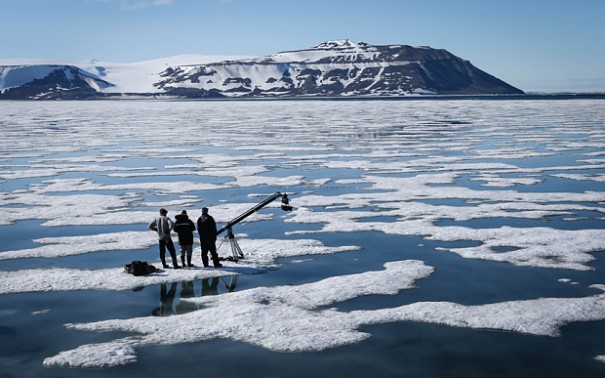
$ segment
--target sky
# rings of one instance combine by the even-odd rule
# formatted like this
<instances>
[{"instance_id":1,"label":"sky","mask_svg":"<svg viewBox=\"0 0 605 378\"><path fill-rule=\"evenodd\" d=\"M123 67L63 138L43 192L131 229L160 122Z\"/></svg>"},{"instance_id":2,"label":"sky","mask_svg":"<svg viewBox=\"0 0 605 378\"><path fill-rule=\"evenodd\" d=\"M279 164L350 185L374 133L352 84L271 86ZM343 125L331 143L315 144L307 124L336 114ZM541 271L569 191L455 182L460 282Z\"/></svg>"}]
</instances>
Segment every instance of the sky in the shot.
<instances>
[{"instance_id":1,"label":"sky","mask_svg":"<svg viewBox=\"0 0 605 378\"><path fill-rule=\"evenodd\" d=\"M263 56L285 51L305 49L328 40L345 39L377 45L403 44L444 49L485 71L527 92L542 91L605 92L605 0L228 0L0 0L0 58L39 58L53 60L78 61L94 59L116 63L129 63L186 54Z\"/></svg>"}]
</instances>

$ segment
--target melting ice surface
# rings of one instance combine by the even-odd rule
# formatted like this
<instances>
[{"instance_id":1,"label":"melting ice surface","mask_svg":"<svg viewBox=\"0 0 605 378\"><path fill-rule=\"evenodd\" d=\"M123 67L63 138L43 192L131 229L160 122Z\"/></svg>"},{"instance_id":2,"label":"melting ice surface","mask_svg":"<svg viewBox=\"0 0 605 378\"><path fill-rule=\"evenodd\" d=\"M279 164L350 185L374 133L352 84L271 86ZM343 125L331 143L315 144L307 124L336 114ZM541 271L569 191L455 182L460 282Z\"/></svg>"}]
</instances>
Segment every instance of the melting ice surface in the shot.
<instances>
[{"instance_id":1,"label":"melting ice surface","mask_svg":"<svg viewBox=\"0 0 605 378\"><path fill-rule=\"evenodd\" d=\"M605 103L601 101L414 101L151 102L135 101L28 103L5 102L0 110L0 228L7 237L0 248L0 333L14 336L36 319L48 318L66 335L82 334L81 342L54 337L47 350L33 356L6 353L0 357L16 370L29 358L43 367L110 367L141 364L139 357L150 346L202 345L220 339L297 355L304 360L312 353L368 343L376 326L395 327L402 324L439 325L469 330L468 340L474 340L470 329L509 331L524 337L541 336L551 339L567 339L566 325L591 324L598 330L605 317L601 254L605 247L605 128ZM162 206L173 216L185 208L195 222L201 207L208 206L220 226L276 191L289 193L295 208L291 213L280 213L279 203L272 204L234 228L245 258L237 263L226 261L222 269L203 269L195 244L195 269L166 269L142 278L123 273L123 265L136 259L158 264L156 238L145 227ZM142 313L139 306L116 315L112 311L57 317L61 304L16 306L30 296L87 292L78 306L110 304L115 293L139 300L142 287L162 288L160 314ZM212 296L180 295L181 313L166 298L167 286L238 277L238 285ZM603 372L605 349L602 336L593 346L576 352L590 375ZM219 241L222 256L230 255L229 242ZM28 343L16 335L5 347ZM394 362L385 371L404 371ZM89 333L102 335L87 342Z\"/></svg>"}]
</instances>

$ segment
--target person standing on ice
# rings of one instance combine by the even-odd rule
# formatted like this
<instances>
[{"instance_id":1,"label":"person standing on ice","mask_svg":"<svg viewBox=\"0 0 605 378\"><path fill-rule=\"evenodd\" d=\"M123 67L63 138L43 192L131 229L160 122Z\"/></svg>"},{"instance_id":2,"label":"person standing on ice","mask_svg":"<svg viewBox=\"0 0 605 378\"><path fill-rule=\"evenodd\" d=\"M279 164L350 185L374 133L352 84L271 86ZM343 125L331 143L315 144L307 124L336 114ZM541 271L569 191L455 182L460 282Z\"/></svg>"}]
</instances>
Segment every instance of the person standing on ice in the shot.
<instances>
[{"instance_id":1,"label":"person standing on ice","mask_svg":"<svg viewBox=\"0 0 605 378\"><path fill-rule=\"evenodd\" d=\"M202 260L204 267L208 267L209 263L208 256L208 252L210 252L214 266L215 267L221 267L216 249L217 229L214 218L208 214L208 208L204 207L202 210L202 214L197 221L197 227L200 239Z\"/></svg>"},{"instance_id":2,"label":"person standing on ice","mask_svg":"<svg viewBox=\"0 0 605 378\"><path fill-rule=\"evenodd\" d=\"M192 249L194 237L193 238L193 233L196 229L195 225L189 218L186 211L184 209L180 214L175 217L176 221L174 229L178 234L179 240L181 261L183 266L191 267L195 266L191 263L192 257Z\"/></svg>"},{"instance_id":3,"label":"person standing on ice","mask_svg":"<svg viewBox=\"0 0 605 378\"><path fill-rule=\"evenodd\" d=\"M167 215L168 211L163 208L159 210L160 216L151 222L147 228L158 233L160 257L163 267L164 268L169 268L165 260L166 249L167 247L172 258L174 268L178 269L182 268L178 264L174 245L171 236L171 232L174 228L174 223Z\"/></svg>"}]
</instances>

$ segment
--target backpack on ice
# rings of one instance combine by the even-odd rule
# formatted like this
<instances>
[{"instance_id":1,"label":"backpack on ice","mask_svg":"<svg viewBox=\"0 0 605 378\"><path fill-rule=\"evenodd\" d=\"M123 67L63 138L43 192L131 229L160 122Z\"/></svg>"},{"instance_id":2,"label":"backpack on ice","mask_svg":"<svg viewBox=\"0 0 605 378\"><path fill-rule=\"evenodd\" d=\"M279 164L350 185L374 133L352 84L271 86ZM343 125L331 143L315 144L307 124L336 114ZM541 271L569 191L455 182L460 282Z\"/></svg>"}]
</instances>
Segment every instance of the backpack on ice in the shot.
<instances>
[{"instance_id":1,"label":"backpack on ice","mask_svg":"<svg viewBox=\"0 0 605 378\"><path fill-rule=\"evenodd\" d=\"M136 261L132 261L132 263L124 265L124 271L135 276L145 275L156 272L158 270L154 266L147 263L148 262Z\"/></svg>"}]
</instances>

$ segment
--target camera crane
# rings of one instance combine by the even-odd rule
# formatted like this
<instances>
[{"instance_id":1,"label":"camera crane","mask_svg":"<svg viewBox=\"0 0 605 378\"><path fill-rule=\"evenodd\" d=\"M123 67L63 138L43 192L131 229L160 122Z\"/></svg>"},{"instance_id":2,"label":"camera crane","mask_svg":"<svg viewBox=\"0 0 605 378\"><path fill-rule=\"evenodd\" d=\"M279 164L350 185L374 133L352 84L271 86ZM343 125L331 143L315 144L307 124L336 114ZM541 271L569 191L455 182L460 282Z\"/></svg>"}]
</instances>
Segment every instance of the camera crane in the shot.
<instances>
[{"instance_id":1,"label":"camera crane","mask_svg":"<svg viewBox=\"0 0 605 378\"><path fill-rule=\"evenodd\" d=\"M227 232L226 238L228 238L230 243L233 259L235 262L244 257L244 255L232 231L232 227L239 223L248 217L266 206L278 198L281 198L282 206L281 204L281 209L285 211L291 211L293 207L289 205L289 197L284 193L277 192L240 215L230 221L223 227L217 231L217 236L225 231Z\"/></svg>"}]
</instances>

